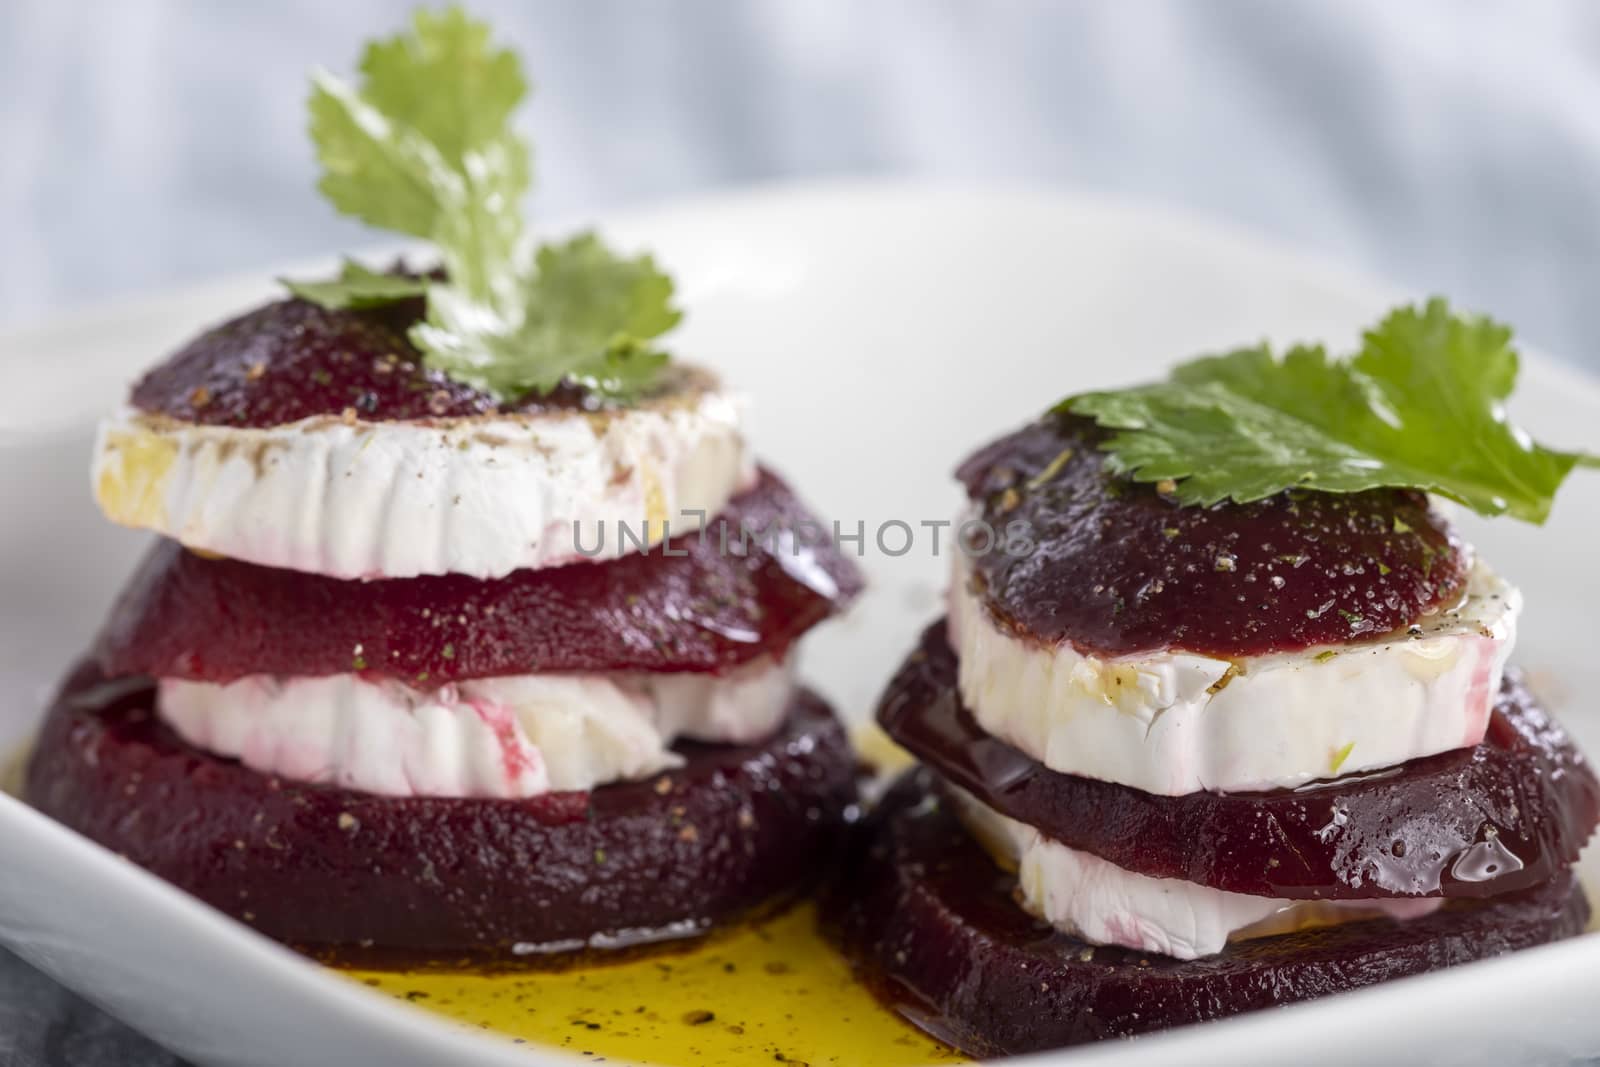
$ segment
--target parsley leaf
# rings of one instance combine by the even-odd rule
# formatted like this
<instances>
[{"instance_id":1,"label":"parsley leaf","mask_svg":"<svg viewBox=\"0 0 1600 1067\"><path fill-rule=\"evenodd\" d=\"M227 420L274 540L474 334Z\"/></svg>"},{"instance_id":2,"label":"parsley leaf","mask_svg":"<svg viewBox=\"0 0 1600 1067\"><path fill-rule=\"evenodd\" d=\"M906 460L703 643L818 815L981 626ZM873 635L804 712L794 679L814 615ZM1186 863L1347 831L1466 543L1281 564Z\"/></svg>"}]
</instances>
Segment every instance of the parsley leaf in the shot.
<instances>
[{"instance_id":1,"label":"parsley leaf","mask_svg":"<svg viewBox=\"0 0 1600 1067\"><path fill-rule=\"evenodd\" d=\"M458 6L437 13L419 9L414 15L414 34L370 43L360 64L365 80L361 94L390 121L408 127L432 143L451 165L460 169L469 154L508 138L510 118L529 88L515 53L491 48L488 25L471 20Z\"/></svg>"},{"instance_id":2,"label":"parsley leaf","mask_svg":"<svg viewBox=\"0 0 1600 1067\"><path fill-rule=\"evenodd\" d=\"M464 319L478 310L451 299L431 306L429 320L416 328L414 339L447 374L481 388L513 395L528 391L548 392L567 379L611 395L631 395L648 385L668 359L665 354L645 343L677 325L682 315L671 304L673 284L648 255L630 260L615 256L590 232L560 244L546 244L537 251L536 269L526 280L521 321L494 329L474 329Z\"/></svg>"},{"instance_id":3,"label":"parsley leaf","mask_svg":"<svg viewBox=\"0 0 1600 1067\"><path fill-rule=\"evenodd\" d=\"M441 13L417 12L410 32L370 44L362 57L359 89L325 72L314 76L309 128L324 172L318 186L338 210L378 227L428 239L440 250L444 281L381 275L347 261L337 280L283 282L295 295L330 308L366 308L425 293L428 313L410 332L427 365L511 401L531 392L546 393L569 381L624 401L650 388L668 359L665 353L648 343L682 318L671 304L672 282L648 256L622 258L591 234L534 249L526 237L521 205L531 181L531 149L509 124L528 87L515 54L492 46L488 28L453 7Z\"/></svg>"},{"instance_id":4,"label":"parsley leaf","mask_svg":"<svg viewBox=\"0 0 1600 1067\"><path fill-rule=\"evenodd\" d=\"M523 228L520 204L530 185L529 148L510 126L510 117L528 88L514 53L491 48L487 27L453 8L439 14L417 11L412 32L369 44L360 63L363 80L359 91L325 71L314 76L310 102L311 132L324 172L318 187L338 209L377 227L431 239L439 246L450 280L480 302L511 295Z\"/></svg>"},{"instance_id":5,"label":"parsley leaf","mask_svg":"<svg viewBox=\"0 0 1600 1067\"><path fill-rule=\"evenodd\" d=\"M423 279L397 274L376 272L348 258L344 262L339 276L331 281L305 282L282 278L278 280L296 296L330 309L362 309L384 306L399 300L423 295L426 289Z\"/></svg>"},{"instance_id":6,"label":"parsley leaf","mask_svg":"<svg viewBox=\"0 0 1600 1067\"><path fill-rule=\"evenodd\" d=\"M1167 382L1069 397L1057 409L1091 417L1113 431L1102 444L1113 468L1143 481L1173 480L1178 502L1191 505L1254 501L1291 488L1343 493L1382 487L1408 487L1439 493L1486 515L1507 514L1537 524L1547 519L1555 492L1574 466L1600 466L1596 456L1538 445L1508 421L1502 404L1514 388L1519 360L1507 328L1486 318L1456 314L1437 297L1423 306L1398 308L1365 334L1360 350L1348 359L1333 359L1320 347L1296 346L1279 358L1263 345L1178 365Z\"/></svg>"}]
</instances>

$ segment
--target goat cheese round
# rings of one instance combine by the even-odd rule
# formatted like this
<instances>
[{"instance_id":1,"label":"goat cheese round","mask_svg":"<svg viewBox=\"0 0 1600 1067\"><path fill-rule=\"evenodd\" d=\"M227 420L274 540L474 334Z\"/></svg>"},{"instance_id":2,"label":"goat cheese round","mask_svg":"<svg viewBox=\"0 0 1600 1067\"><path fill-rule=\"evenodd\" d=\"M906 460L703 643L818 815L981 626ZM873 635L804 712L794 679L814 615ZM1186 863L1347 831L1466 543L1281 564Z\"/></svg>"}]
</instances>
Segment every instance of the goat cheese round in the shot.
<instances>
[{"instance_id":1,"label":"goat cheese round","mask_svg":"<svg viewBox=\"0 0 1600 1067\"><path fill-rule=\"evenodd\" d=\"M128 407L100 424L92 475L95 498L112 521L155 531L194 549L248 562L344 578L406 577L452 573L484 578L587 559L611 559L699 527L756 477L741 429L740 402L704 376L671 393L630 408L589 412L563 409L367 422L350 409L342 416L318 415L279 425L235 426L194 422Z\"/></svg>"},{"instance_id":2,"label":"goat cheese round","mask_svg":"<svg viewBox=\"0 0 1600 1067\"><path fill-rule=\"evenodd\" d=\"M970 796L952 788L959 814L973 834L1004 866L1017 870L1022 907L1059 930L1092 944L1120 946L1186 960L1219 953L1231 939L1272 935L1319 925L1376 917L1404 920L1430 915L1442 905L1442 898L1387 898L1367 900L1299 901L1232 893L1174 879L1154 878L1124 870L1092 854L1067 847L1041 834L1037 829L1001 815Z\"/></svg>"},{"instance_id":3,"label":"goat cheese round","mask_svg":"<svg viewBox=\"0 0 1600 1067\"><path fill-rule=\"evenodd\" d=\"M645 777L682 764L670 747L676 738L739 744L765 737L780 725L793 687L789 663L763 658L725 675L675 673L570 675L540 674L472 679L424 692L393 680L349 674L315 677L250 676L225 684L163 678L158 684L157 714L188 742L203 750L285 778L389 796L521 798L552 791L587 790L609 782Z\"/></svg>"},{"instance_id":4,"label":"goat cheese round","mask_svg":"<svg viewBox=\"0 0 1600 1067\"><path fill-rule=\"evenodd\" d=\"M1519 592L1480 562L1473 565L1464 602L1426 617L1409 631L1340 645L1227 659L1176 650L1106 658L1081 653L1065 642L1051 648L1002 631L970 588L968 561L957 551L950 597L950 640L959 654L960 694L979 725L1055 771L1119 783L1159 795L1293 788L1306 782L1395 765L1418 757L1475 745L1482 741L1514 641L1521 600Z\"/></svg>"}]
</instances>

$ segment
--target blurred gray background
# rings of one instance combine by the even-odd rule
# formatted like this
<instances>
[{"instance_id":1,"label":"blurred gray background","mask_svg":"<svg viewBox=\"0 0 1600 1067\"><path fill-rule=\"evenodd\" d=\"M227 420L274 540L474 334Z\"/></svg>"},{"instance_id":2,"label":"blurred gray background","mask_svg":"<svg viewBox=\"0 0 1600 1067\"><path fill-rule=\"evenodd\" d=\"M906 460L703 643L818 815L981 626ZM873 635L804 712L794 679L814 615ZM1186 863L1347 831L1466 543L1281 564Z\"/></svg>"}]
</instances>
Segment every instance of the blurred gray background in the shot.
<instances>
[{"instance_id":1,"label":"blurred gray background","mask_svg":"<svg viewBox=\"0 0 1600 1067\"><path fill-rule=\"evenodd\" d=\"M1499 314L1556 354L1600 369L1600 302L1591 295L1600 247L1600 5L1580 0L1515 3L1237 0L1198 3L855 0L554 0L471 3L523 51L539 87L525 118L539 153L538 213L566 217L738 184L821 175L891 173L967 182L1017 180L1134 194L1202 212L1322 253L1331 260ZM303 121L306 71L316 63L348 72L366 35L399 25L413 4L380 0L255 4L165 0L72 3L14 0L0 9L0 325L36 321L58 309L228 271L245 270L370 240L319 201Z\"/></svg>"}]
</instances>

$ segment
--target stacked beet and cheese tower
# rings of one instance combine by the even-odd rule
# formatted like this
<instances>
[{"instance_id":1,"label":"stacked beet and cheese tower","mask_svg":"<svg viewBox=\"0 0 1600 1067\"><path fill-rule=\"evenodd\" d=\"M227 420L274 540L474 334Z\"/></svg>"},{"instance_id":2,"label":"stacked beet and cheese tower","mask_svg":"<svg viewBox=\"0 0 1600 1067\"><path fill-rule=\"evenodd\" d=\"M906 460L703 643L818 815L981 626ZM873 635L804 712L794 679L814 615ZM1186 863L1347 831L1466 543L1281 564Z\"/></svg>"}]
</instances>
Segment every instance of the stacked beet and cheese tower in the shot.
<instances>
[{"instance_id":1,"label":"stacked beet and cheese tower","mask_svg":"<svg viewBox=\"0 0 1600 1067\"><path fill-rule=\"evenodd\" d=\"M1596 823L1600 789L1580 753L1505 665L1515 638L1521 596L1462 541L1424 493L1390 488L1343 494L1287 491L1253 502L1179 507L1170 484L1137 482L1111 468L1103 430L1086 418L1058 411L981 449L958 469L970 503L965 551L957 554L947 617L927 630L888 688L877 715L888 733L923 762L896 782L872 817L829 912L844 945L916 1020L975 1055L1015 1053L1161 1028L1287 1002L1538 944L1581 931L1589 909L1570 867Z\"/></svg>"},{"instance_id":2,"label":"stacked beet and cheese tower","mask_svg":"<svg viewBox=\"0 0 1600 1067\"><path fill-rule=\"evenodd\" d=\"M96 498L112 520L162 534L122 594L91 653L66 681L30 762L26 796L43 811L270 936L320 954L415 961L531 958L683 937L789 898L812 880L855 799L854 767L840 723L793 675L797 640L858 591L858 573L833 550L774 534L813 521L783 482L747 454L738 405L709 373L673 363L641 394L622 403L574 384L508 402L424 364L407 333L424 312L419 299L362 311L285 298L210 330L137 382L128 407L103 424L93 469Z\"/></svg>"}]
</instances>

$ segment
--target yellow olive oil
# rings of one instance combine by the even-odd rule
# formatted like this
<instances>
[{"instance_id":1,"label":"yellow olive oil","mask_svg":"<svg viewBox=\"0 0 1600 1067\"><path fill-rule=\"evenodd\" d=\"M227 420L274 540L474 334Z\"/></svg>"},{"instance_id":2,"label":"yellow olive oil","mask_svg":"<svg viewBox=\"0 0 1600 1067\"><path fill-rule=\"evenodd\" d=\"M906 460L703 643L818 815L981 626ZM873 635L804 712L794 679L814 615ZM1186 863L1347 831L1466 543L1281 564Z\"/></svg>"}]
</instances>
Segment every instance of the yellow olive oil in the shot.
<instances>
[{"instance_id":1,"label":"yellow olive oil","mask_svg":"<svg viewBox=\"0 0 1600 1067\"><path fill-rule=\"evenodd\" d=\"M32 750L32 741L31 737L8 752L0 752L0 791L11 795L20 799L22 795L26 766Z\"/></svg>"},{"instance_id":2,"label":"yellow olive oil","mask_svg":"<svg viewBox=\"0 0 1600 1067\"><path fill-rule=\"evenodd\" d=\"M886 1009L853 977L849 965L817 934L815 908L805 905L717 937L698 949L561 972L526 972L492 975L432 973L344 972L372 987L427 1010L532 1044L551 1046L599 1060L702 1067L764 1063L866 1065L889 1067L966 1062Z\"/></svg>"}]
</instances>

